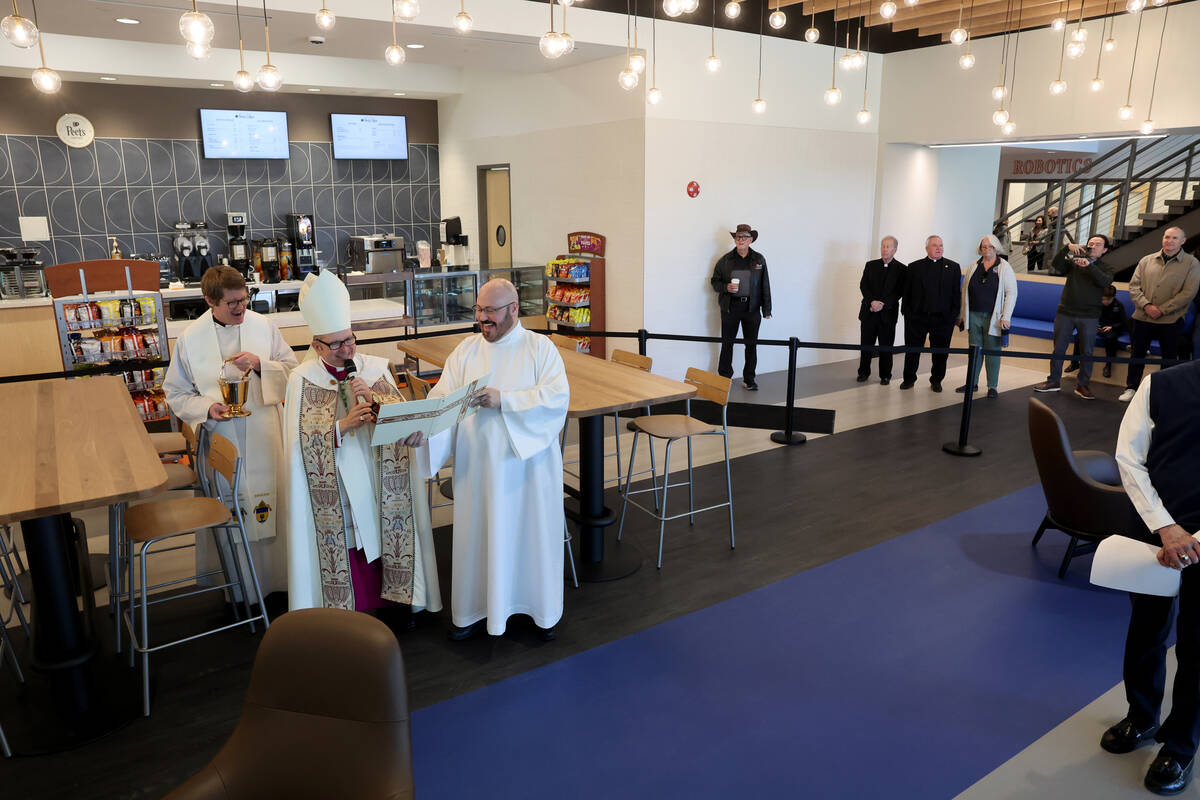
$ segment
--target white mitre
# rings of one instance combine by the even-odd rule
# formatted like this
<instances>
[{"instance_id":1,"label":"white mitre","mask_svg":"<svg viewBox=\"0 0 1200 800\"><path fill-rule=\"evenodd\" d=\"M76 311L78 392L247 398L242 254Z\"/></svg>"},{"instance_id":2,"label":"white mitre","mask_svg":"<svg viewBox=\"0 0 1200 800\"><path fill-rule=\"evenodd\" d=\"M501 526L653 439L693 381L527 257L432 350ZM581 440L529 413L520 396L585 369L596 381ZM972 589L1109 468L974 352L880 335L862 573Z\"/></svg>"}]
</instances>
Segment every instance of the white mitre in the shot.
<instances>
[{"instance_id":1,"label":"white mitre","mask_svg":"<svg viewBox=\"0 0 1200 800\"><path fill-rule=\"evenodd\" d=\"M319 276L308 275L299 291L299 305L301 313L314 336L319 336L351 329L350 298L346 286L332 270L322 270Z\"/></svg>"}]
</instances>

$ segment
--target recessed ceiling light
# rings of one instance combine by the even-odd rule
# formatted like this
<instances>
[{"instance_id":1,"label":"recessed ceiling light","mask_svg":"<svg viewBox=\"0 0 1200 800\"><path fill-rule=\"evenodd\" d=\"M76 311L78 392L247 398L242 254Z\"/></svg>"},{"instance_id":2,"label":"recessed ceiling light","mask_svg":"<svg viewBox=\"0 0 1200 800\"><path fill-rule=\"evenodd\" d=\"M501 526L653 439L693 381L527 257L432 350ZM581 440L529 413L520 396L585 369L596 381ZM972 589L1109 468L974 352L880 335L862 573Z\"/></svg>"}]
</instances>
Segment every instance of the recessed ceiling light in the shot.
<instances>
[{"instance_id":1,"label":"recessed ceiling light","mask_svg":"<svg viewBox=\"0 0 1200 800\"><path fill-rule=\"evenodd\" d=\"M322 90L319 88L308 88L307 91L310 92L319 92Z\"/></svg>"},{"instance_id":2,"label":"recessed ceiling light","mask_svg":"<svg viewBox=\"0 0 1200 800\"><path fill-rule=\"evenodd\" d=\"M121 17L114 19L117 23L129 25L135 25L140 24L141 21L135 18L125 17Z\"/></svg>"},{"instance_id":3,"label":"recessed ceiling light","mask_svg":"<svg viewBox=\"0 0 1200 800\"><path fill-rule=\"evenodd\" d=\"M393 95L396 96L404 96L407 94L404 92L394 92Z\"/></svg>"},{"instance_id":4,"label":"recessed ceiling light","mask_svg":"<svg viewBox=\"0 0 1200 800\"><path fill-rule=\"evenodd\" d=\"M211 82L209 85L212 87L224 87L225 84L217 82Z\"/></svg>"},{"instance_id":5,"label":"recessed ceiling light","mask_svg":"<svg viewBox=\"0 0 1200 800\"><path fill-rule=\"evenodd\" d=\"M100 76L98 79L102 81L113 82L117 81L117 77L105 76Z\"/></svg>"},{"instance_id":6,"label":"recessed ceiling light","mask_svg":"<svg viewBox=\"0 0 1200 800\"><path fill-rule=\"evenodd\" d=\"M422 44L410 43L405 46L409 49L422 49L426 46Z\"/></svg>"}]
</instances>

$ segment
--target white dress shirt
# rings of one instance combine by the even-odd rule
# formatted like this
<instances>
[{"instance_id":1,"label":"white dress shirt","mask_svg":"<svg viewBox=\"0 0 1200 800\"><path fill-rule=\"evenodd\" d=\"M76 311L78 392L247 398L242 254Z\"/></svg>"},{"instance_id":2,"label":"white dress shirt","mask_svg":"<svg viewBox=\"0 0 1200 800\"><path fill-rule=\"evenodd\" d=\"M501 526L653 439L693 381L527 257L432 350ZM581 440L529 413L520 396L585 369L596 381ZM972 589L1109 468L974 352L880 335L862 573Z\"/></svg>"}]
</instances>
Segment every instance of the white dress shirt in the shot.
<instances>
[{"instance_id":1,"label":"white dress shirt","mask_svg":"<svg viewBox=\"0 0 1200 800\"><path fill-rule=\"evenodd\" d=\"M1144 523L1153 533L1173 524L1175 520L1165 508L1161 499L1150 479L1146 464L1154 423L1150 415L1151 376L1147 376L1142 381L1123 418L1119 431L1116 449L1116 457L1125 490Z\"/></svg>"}]
</instances>

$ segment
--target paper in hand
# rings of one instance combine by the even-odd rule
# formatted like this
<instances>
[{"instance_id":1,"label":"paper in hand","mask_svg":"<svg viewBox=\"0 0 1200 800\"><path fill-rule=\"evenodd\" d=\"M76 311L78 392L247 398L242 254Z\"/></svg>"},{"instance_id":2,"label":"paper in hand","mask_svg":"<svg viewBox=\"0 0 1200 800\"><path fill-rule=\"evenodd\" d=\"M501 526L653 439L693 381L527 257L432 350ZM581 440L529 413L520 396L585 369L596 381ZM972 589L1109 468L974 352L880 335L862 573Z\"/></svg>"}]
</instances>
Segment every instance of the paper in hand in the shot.
<instances>
[{"instance_id":1,"label":"paper in hand","mask_svg":"<svg viewBox=\"0 0 1200 800\"><path fill-rule=\"evenodd\" d=\"M407 437L412 433L421 432L428 438L458 424L476 412L477 408L469 402L471 395L488 385L490 373L466 384L448 395L422 400L392 403L380 407L371 442L372 447L388 444Z\"/></svg>"},{"instance_id":2,"label":"paper in hand","mask_svg":"<svg viewBox=\"0 0 1200 800\"><path fill-rule=\"evenodd\" d=\"M1142 594L1162 596L1176 596L1179 591L1181 576L1180 570L1162 566L1157 560L1158 546L1115 534L1100 542L1093 557L1090 582L1098 586Z\"/></svg>"}]
</instances>

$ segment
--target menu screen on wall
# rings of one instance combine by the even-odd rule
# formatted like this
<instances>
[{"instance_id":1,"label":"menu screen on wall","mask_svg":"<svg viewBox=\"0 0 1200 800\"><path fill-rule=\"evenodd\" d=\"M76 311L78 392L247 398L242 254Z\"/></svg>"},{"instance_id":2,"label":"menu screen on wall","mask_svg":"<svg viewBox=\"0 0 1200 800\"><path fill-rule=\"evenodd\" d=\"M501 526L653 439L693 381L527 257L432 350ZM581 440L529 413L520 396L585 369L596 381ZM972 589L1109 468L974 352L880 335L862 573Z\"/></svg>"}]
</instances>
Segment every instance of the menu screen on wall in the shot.
<instances>
[{"instance_id":1,"label":"menu screen on wall","mask_svg":"<svg viewBox=\"0 0 1200 800\"><path fill-rule=\"evenodd\" d=\"M339 159L408 159L408 144L405 116L344 114L331 114L333 156Z\"/></svg>"},{"instance_id":2,"label":"menu screen on wall","mask_svg":"<svg viewBox=\"0 0 1200 800\"><path fill-rule=\"evenodd\" d=\"M285 159L289 157L287 118L286 112L268 111L201 109L201 125L204 150L204 158L213 159L231 158L240 159L250 158Z\"/></svg>"}]
</instances>

